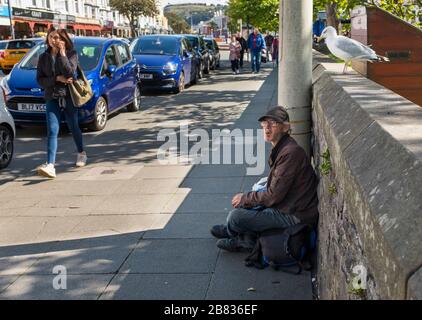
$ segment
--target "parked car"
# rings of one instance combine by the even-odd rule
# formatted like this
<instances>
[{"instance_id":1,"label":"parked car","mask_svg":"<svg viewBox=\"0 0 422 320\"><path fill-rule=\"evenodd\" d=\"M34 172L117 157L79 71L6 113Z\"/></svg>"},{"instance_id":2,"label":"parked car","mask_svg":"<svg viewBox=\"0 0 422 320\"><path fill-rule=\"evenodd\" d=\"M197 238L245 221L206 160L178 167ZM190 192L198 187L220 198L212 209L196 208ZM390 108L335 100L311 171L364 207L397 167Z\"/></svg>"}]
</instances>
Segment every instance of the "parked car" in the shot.
<instances>
[{"instance_id":1,"label":"parked car","mask_svg":"<svg viewBox=\"0 0 422 320\"><path fill-rule=\"evenodd\" d=\"M120 40L96 37L73 37L74 47L78 53L79 63L93 89L94 97L79 110L79 120L81 125L97 131L105 127L109 115L124 107L131 111L139 111L141 99L141 91L139 77L139 69L126 43ZM13 69L11 73L2 80L2 86L7 92L7 106L15 120L15 124L26 125L45 124L45 101L43 97L43 90L36 81L36 71L39 55L45 51L46 45L41 43L28 53L22 61Z\"/></svg>"},{"instance_id":2,"label":"parked car","mask_svg":"<svg viewBox=\"0 0 422 320\"><path fill-rule=\"evenodd\" d=\"M213 70L214 70L220 66L220 51L217 42L212 38L204 38L204 40L206 44L210 54L210 61L211 61L210 65L210 69Z\"/></svg>"},{"instance_id":3,"label":"parked car","mask_svg":"<svg viewBox=\"0 0 422 320\"><path fill-rule=\"evenodd\" d=\"M13 155L14 147L14 138L16 133L14 121L12 116L8 110L4 101L4 95L1 91L0 102L0 169L6 168L10 163L12 159Z\"/></svg>"},{"instance_id":4,"label":"parked car","mask_svg":"<svg viewBox=\"0 0 422 320\"><path fill-rule=\"evenodd\" d=\"M199 78L203 78L203 74L208 74L210 69L210 56L209 51L202 36L196 35L182 35L185 37L190 41L190 44L198 56L200 61L199 74Z\"/></svg>"},{"instance_id":5,"label":"parked car","mask_svg":"<svg viewBox=\"0 0 422 320\"><path fill-rule=\"evenodd\" d=\"M6 46L0 54L0 68L6 75L11 71L15 64L19 62L23 58L27 52L37 44L46 40L39 38L34 38L32 39L12 40L6 41Z\"/></svg>"},{"instance_id":6,"label":"parked car","mask_svg":"<svg viewBox=\"0 0 422 320\"><path fill-rule=\"evenodd\" d=\"M131 50L137 61L140 67L140 77L143 88L169 89L178 93L184 90L185 85L197 83L197 63L192 51L190 51L187 41L183 36L175 35L145 35L135 40L131 45Z\"/></svg>"}]
</instances>

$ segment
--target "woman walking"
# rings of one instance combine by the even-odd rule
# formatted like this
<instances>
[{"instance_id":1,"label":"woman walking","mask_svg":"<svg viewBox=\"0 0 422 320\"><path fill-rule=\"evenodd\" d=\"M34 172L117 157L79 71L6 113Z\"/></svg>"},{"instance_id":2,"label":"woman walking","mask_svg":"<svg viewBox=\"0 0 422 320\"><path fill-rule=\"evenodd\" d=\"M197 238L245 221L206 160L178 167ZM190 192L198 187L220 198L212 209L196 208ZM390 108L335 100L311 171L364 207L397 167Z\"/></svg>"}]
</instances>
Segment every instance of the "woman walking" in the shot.
<instances>
[{"instance_id":1,"label":"woman walking","mask_svg":"<svg viewBox=\"0 0 422 320\"><path fill-rule=\"evenodd\" d=\"M86 165L87 157L83 147L82 134L79 127L78 116L78 110L73 104L67 84L71 83L77 67L78 61L78 57L77 52L73 49L73 44L66 30L62 29L57 30L50 29L46 38L47 49L44 53L40 55L37 67L37 82L44 88L46 104L46 115L48 136L47 149L47 162L37 168L38 174L51 178L56 178L55 165L57 146L57 140L60 127L60 120L63 112L64 112L67 124L72 133L77 149L77 155L76 166L81 167Z\"/></svg>"},{"instance_id":2,"label":"woman walking","mask_svg":"<svg viewBox=\"0 0 422 320\"><path fill-rule=\"evenodd\" d=\"M242 48L240 42L237 40L235 35L232 35L230 44L229 46L230 54L229 58L231 62L231 67L234 75L235 74L239 74L239 65L240 53Z\"/></svg>"}]
</instances>

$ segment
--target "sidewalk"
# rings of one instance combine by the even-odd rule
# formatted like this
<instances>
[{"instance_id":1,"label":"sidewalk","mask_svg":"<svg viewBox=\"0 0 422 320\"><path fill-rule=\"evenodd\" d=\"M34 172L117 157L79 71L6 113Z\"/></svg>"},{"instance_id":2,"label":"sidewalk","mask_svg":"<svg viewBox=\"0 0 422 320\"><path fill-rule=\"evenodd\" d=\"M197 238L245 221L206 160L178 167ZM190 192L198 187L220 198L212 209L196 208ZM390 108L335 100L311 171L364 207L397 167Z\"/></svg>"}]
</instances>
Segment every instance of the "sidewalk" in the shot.
<instances>
[{"instance_id":1,"label":"sidewalk","mask_svg":"<svg viewBox=\"0 0 422 320\"><path fill-rule=\"evenodd\" d=\"M258 177L248 176L244 165L159 165L152 150L161 144L155 141L155 131L143 130L142 138L150 139L150 152L135 153L136 144L120 146L122 152L133 151L125 160L97 155L93 164L81 170L63 173L54 181L46 181L36 177L22 178L0 186L0 299L299 299L312 299L310 274L306 272L297 276L274 271L270 269L260 270L245 267L243 261L246 254L221 252L208 230L212 225L222 223L231 209L231 198L236 193L249 190ZM257 118L276 102L277 75L272 71L239 118L232 123L226 122L222 128L258 129ZM101 150L104 154L117 146L110 142L110 135L126 135L135 141L140 132L133 130L123 132L115 131L87 139L92 148L100 144L111 143ZM51 270L58 265L65 266L67 273L67 290L54 290L52 285L55 275ZM200 95L200 87L183 93L195 97ZM235 102L235 93L220 99L226 104L230 97ZM147 122L149 114L146 109L141 120ZM198 116L202 124L207 122L203 116ZM169 117L165 117L167 122L176 121ZM245 96L253 89L248 87ZM268 74L269 68L262 73Z\"/></svg>"}]
</instances>

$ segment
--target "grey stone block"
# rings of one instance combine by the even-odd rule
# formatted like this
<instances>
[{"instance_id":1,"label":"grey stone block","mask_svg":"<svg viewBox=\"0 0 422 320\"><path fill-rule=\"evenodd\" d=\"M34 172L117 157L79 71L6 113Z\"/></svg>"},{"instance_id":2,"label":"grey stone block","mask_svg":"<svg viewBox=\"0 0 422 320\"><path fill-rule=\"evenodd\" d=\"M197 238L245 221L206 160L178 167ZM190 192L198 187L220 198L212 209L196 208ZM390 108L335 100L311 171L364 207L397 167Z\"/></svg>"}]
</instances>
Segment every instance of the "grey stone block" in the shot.
<instances>
[{"instance_id":1,"label":"grey stone block","mask_svg":"<svg viewBox=\"0 0 422 320\"><path fill-rule=\"evenodd\" d=\"M51 275L54 267L58 265L64 266L67 270L67 274L84 274L115 273L136 246L140 238L140 233L134 233L126 235L117 235L84 239L82 240L69 240L56 243L52 243L48 246L45 254L27 270L26 274L37 275Z\"/></svg>"},{"instance_id":2,"label":"grey stone block","mask_svg":"<svg viewBox=\"0 0 422 320\"><path fill-rule=\"evenodd\" d=\"M227 214L223 213L203 213L201 214L176 214L172 216L163 229L149 230L148 229L142 239L162 239L185 238L213 238L209 231L212 226L218 224L224 224L226 221Z\"/></svg>"},{"instance_id":3,"label":"grey stone block","mask_svg":"<svg viewBox=\"0 0 422 320\"><path fill-rule=\"evenodd\" d=\"M408 282L408 286L407 299L418 300L422 300L422 268L418 268L420 269L412 275Z\"/></svg>"},{"instance_id":4,"label":"grey stone block","mask_svg":"<svg viewBox=\"0 0 422 320\"><path fill-rule=\"evenodd\" d=\"M209 283L210 274L119 274L112 281L100 299L131 300L135 299L148 300L203 300Z\"/></svg>"},{"instance_id":5,"label":"grey stone block","mask_svg":"<svg viewBox=\"0 0 422 320\"><path fill-rule=\"evenodd\" d=\"M167 209L164 213L169 211L177 213L195 213L206 212L227 213L233 209L232 206L231 201L234 194L230 195L224 194L189 194L186 196L182 196L179 200L175 199L176 203L176 207L174 208ZM179 195L175 195L176 199ZM172 202L173 198L169 201Z\"/></svg>"},{"instance_id":6,"label":"grey stone block","mask_svg":"<svg viewBox=\"0 0 422 320\"><path fill-rule=\"evenodd\" d=\"M95 300L104 290L111 279L113 275L67 275L66 285L66 289L62 289L56 290L53 286L53 282L57 274L52 274L48 275L25 275L20 277L10 286L0 294L0 299L5 300L81 300Z\"/></svg>"},{"instance_id":7,"label":"grey stone block","mask_svg":"<svg viewBox=\"0 0 422 320\"><path fill-rule=\"evenodd\" d=\"M240 192L243 179L243 177L217 178L189 178L185 179L181 187L191 189L192 194L198 193L203 194L215 194L222 193L235 194Z\"/></svg>"},{"instance_id":8,"label":"grey stone block","mask_svg":"<svg viewBox=\"0 0 422 320\"><path fill-rule=\"evenodd\" d=\"M217 255L218 251L214 240L208 239L173 239L169 240L142 240L134 251L130 256L122 267L119 273L208 273L214 270Z\"/></svg>"},{"instance_id":9,"label":"grey stone block","mask_svg":"<svg viewBox=\"0 0 422 320\"><path fill-rule=\"evenodd\" d=\"M300 300L298 299L308 300L312 299L311 280L310 272L305 272L300 275L295 275L273 270L269 268L261 270L244 266L245 254L222 252L219 257L206 299L215 300L227 300L231 299L248 300L255 300L266 299L270 300L277 299Z\"/></svg>"},{"instance_id":10,"label":"grey stone block","mask_svg":"<svg viewBox=\"0 0 422 320\"><path fill-rule=\"evenodd\" d=\"M246 173L246 168L244 165L226 164L228 165L222 164L209 164L207 165L196 165L189 174L188 178L200 178L223 177L227 178L231 177L243 177Z\"/></svg>"}]
</instances>

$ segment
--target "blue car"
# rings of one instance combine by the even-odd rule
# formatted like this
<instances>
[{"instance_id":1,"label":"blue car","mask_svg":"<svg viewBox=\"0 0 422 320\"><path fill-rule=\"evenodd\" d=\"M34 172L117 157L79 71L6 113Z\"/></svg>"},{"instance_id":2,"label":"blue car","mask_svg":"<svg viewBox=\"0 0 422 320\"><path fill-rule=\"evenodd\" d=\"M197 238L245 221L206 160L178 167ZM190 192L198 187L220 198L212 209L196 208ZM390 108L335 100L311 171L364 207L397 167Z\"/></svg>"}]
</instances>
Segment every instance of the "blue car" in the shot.
<instances>
[{"instance_id":1,"label":"blue car","mask_svg":"<svg viewBox=\"0 0 422 320\"><path fill-rule=\"evenodd\" d=\"M128 45L123 40L91 37L75 37L73 40L75 49L78 53L79 63L93 89L94 97L79 110L79 118L81 126L97 131L104 129L109 115L124 107L131 111L136 111L140 109L141 95L141 90L139 78L139 68L131 53ZM16 124L25 125L42 125L46 123L45 110L45 103L43 90L36 81L36 69L39 56L45 51L46 47L45 43L40 43L35 47L15 66L10 74L2 80L1 84L7 93L7 106L14 119Z\"/></svg>"},{"instance_id":2,"label":"blue car","mask_svg":"<svg viewBox=\"0 0 422 320\"><path fill-rule=\"evenodd\" d=\"M178 93L184 90L185 85L197 83L197 63L188 43L185 37L176 35L146 35L135 40L131 45L131 52L135 57L140 67L140 77L143 88L167 89Z\"/></svg>"}]
</instances>

